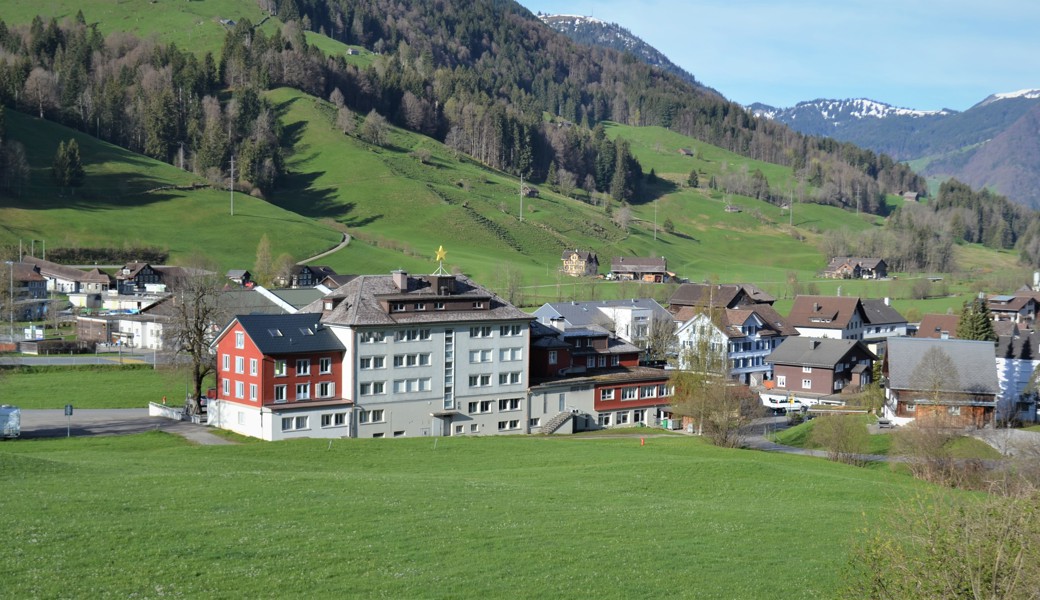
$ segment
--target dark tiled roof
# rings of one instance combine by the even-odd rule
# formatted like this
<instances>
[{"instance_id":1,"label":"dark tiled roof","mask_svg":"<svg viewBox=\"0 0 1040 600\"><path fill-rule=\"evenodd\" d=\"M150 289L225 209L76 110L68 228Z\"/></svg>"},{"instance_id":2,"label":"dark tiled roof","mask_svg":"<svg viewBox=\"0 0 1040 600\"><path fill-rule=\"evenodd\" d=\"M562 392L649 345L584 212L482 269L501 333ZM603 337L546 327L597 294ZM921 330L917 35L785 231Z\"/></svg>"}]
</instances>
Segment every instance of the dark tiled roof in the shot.
<instances>
[{"instance_id":1,"label":"dark tiled roof","mask_svg":"<svg viewBox=\"0 0 1040 600\"><path fill-rule=\"evenodd\" d=\"M705 307L710 305L733 308L740 304L762 303L771 304L775 301L773 297L754 285L748 284L725 284L687 283L679 286L675 292L669 300L670 305Z\"/></svg>"},{"instance_id":2,"label":"dark tiled roof","mask_svg":"<svg viewBox=\"0 0 1040 600\"><path fill-rule=\"evenodd\" d=\"M917 368L923 358L931 349L939 349L949 357L953 366L952 373L943 373L942 392L988 394L996 395L999 391L994 354L994 343L974 340L914 338L889 338L887 360L889 371L889 387L893 389L918 390L923 391L931 386L921 379L927 375Z\"/></svg>"},{"instance_id":3,"label":"dark tiled roof","mask_svg":"<svg viewBox=\"0 0 1040 600\"><path fill-rule=\"evenodd\" d=\"M578 254L579 259L587 261L591 259L596 260L597 258L595 254L589 251L576 250L564 249L561 254L561 260L569 260L572 254Z\"/></svg>"},{"instance_id":4,"label":"dark tiled roof","mask_svg":"<svg viewBox=\"0 0 1040 600\"><path fill-rule=\"evenodd\" d=\"M616 257L611 259L611 270L616 272L620 271L659 272L664 272L667 267L666 259L662 257Z\"/></svg>"},{"instance_id":5,"label":"dark tiled roof","mask_svg":"<svg viewBox=\"0 0 1040 600\"><path fill-rule=\"evenodd\" d=\"M998 338L995 348L997 358L1009 358L1027 360L1040 360L1040 332L1033 332L1027 335L1019 335L1015 336L1007 335L1003 335Z\"/></svg>"},{"instance_id":6,"label":"dark tiled roof","mask_svg":"<svg viewBox=\"0 0 1040 600\"><path fill-rule=\"evenodd\" d=\"M294 354L330 351L344 351L345 347L331 331L320 324L316 314L297 314L287 315L238 315L236 319L250 338L264 355Z\"/></svg>"},{"instance_id":7,"label":"dark tiled roof","mask_svg":"<svg viewBox=\"0 0 1040 600\"><path fill-rule=\"evenodd\" d=\"M87 274L82 270L44 260L30 256L24 256L21 262L33 265L38 269L39 273L45 277L70 281L83 281Z\"/></svg>"},{"instance_id":8,"label":"dark tiled roof","mask_svg":"<svg viewBox=\"0 0 1040 600\"><path fill-rule=\"evenodd\" d=\"M858 340L799 337L789 337L764 360L775 364L809 366L831 369L847 355L858 345L864 355L874 357Z\"/></svg>"},{"instance_id":9,"label":"dark tiled roof","mask_svg":"<svg viewBox=\"0 0 1040 600\"><path fill-rule=\"evenodd\" d=\"M799 295L795 299L789 318L790 323L796 327L832 329L843 329L847 327L857 310L862 310L860 301L858 297L830 296L815 296Z\"/></svg>"},{"instance_id":10,"label":"dark tiled roof","mask_svg":"<svg viewBox=\"0 0 1040 600\"><path fill-rule=\"evenodd\" d=\"M571 325L577 326L593 324L603 325L610 323L610 316L605 313L603 309L620 308L642 308L652 310L654 318L671 319L669 312L653 299L639 298L640 299L559 302L545 304L533 314L543 319L556 315L564 319Z\"/></svg>"},{"instance_id":11,"label":"dark tiled roof","mask_svg":"<svg viewBox=\"0 0 1040 600\"><path fill-rule=\"evenodd\" d=\"M866 323L871 325L907 323L907 319L890 306L886 304L883 299L862 299L861 303L864 313Z\"/></svg>"},{"instance_id":12,"label":"dark tiled roof","mask_svg":"<svg viewBox=\"0 0 1040 600\"><path fill-rule=\"evenodd\" d=\"M333 310L322 316L322 321L333 324L355 326L368 326L511 320L533 320L532 316L514 307L463 275L455 276L455 292L444 297L428 285L419 285L404 292L398 289L391 275L361 275L324 297L338 301ZM381 297L405 298L430 302L442 298L448 302L470 299L490 302L487 310L454 310L388 313L382 307L379 301ZM300 312L313 313L323 313L324 298L302 307ZM408 277L415 284L418 277Z\"/></svg>"}]
</instances>

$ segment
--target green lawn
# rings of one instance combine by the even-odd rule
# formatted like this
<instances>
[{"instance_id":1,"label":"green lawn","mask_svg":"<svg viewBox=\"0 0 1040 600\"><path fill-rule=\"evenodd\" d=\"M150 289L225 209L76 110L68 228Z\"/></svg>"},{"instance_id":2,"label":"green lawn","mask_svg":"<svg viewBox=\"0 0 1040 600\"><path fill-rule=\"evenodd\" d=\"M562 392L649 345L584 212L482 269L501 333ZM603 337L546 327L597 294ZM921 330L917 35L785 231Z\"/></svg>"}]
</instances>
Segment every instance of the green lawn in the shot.
<instances>
[{"instance_id":1,"label":"green lawn","mask_svg":"<svg viewBox=\"0 0 1040 600\"><path fill-rule=\"evenodd\" d=\"M163 396L167 396L168 403L178 405L183 403L185 392L185 373L171 370L154 370L150 367L141 365L128 366L66 367L36 367L21 369L4 369L0 381L3 403L18 406L23 409L57 409L69 404L81 409L112 408L146 408L149 402L160 402Z\"/></svg>"},{"instance_id":2,"label":"green lawn","mask_svg":"<svg viewBox=\"0 0 1040 600\"><path fill-rule=\"evenodd\" d=\"M591 598L669 597L782 599L835 597L846 560L861 530L896 503L926 486L886 470L871 471L809 458L713 448L686 436L647 439L575 439L511 437L382 440L301 440L296 442L199 447L159 432L134 436L0 443L0 473L6 492L0 521L7 538L0 551L5 597L188 597Z\"/></svg>"}]
</instances>

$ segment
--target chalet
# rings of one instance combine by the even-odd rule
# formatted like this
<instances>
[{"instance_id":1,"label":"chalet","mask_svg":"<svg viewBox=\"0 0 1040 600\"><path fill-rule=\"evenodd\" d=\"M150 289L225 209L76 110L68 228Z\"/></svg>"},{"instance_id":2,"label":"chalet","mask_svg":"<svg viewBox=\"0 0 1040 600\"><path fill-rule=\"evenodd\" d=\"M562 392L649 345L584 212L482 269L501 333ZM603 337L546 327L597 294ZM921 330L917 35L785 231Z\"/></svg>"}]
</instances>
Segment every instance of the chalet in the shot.
<instances>
[{"instance_id":1,"label":"chalet","mask_svg":"<svg viewBox=\"0 0 1040 600\"><path fill-rule=\"evenodd\" d=\"M691 149L683 147L678 149L678 153L682 156L692 156L695 154L694 153Z\"/></svg>"},{"instance_id":2,"label":"chalet","mask_svg":"<svg viewBox=\"0 0 1040 600\"><path fill-rule=\"evenodd\" d=\"M301 288L310 288L316 286L329 275L336 275L336 273L331 267L314 265L294 265L287 273L276 277L274 283L279 287L286 287L294 289Z\"/></svg>"},{"instance_id":3,"label":"chalet","mask_svg":"<svg viewBox=\"0 0 1040 600\"><path fill-rule=\"evenodd\" d=\"M943 339L955 339L957 336L957 329L959 321L959 316L955 314L926 314L922 318L918 327L915 337L920 338Z\"/></svg>"},{"instance_id":4,"label":"chalet","mask_svg":"<svg viewBox=\"0 0 1040 600\"><path fill-rule=\"evenodd\" d=\"M5 301L4 312L4 318L10 317L15 320L24 321L41 320L48 314L47 289L47 279L39 273L34 264L22 262L12 262L8 264L9 272L4 274L4 289L12 284L11 293L14 297L10 307L14 309L9 311Z\"/></svg>"},{"instance_id":5,"label":"chalet","mask_svg":"<svg viewBox=\"0 0 1040 600\"><path fill-rule=\"evenodd\" d=\"M642 298L638 299L546 303L532 314L542 323L561 329L594 325L602 326L627 342L641 347L645 347L655 321L672 321L671 314L653 299Z\"/></svg>"},{"instance_id":6,"label":"chalet","mask_svg":"<svg viewBox=\"0 0 1040 600\"><path fill-rule=\"evenodd\" d=\"M980 428L993 425L999 390L993 342L954 339L894 338L889 340L884 363L884 371L888 381L883 415L899 425L921 418L938 419L957 427Z\"/></svg>"},{"instance_id":7,"label":"chalet","mask_svg":"<svg viewBox=\"0 0 1040 600\"><path fill-rule=\"evenodd\" d=\"M862 340L866 318L860 299L855 297L798 295L795 299L788 321L797 329L802 336Z\"/></svg>"},{"instance_id":8,"label":"chalet","mask_svg":"<svg viewBox=\"0 0 1040 600\"><path fill-rule=\"evenodd\" d=\"M115 277L118 293L130 295L147 292L165 291L162 271L144 262L132 262L126 264L118 270Z\"/></svg>"},{"instance_id":9,"label":"chalet","mask_svg":"<svg viewBox=\"0 0 1040 600\"><path fill-rule=\"evenodd\" d=\"M822 273L822 277L841 279L882 279L887 277L887 265L883 259L875 258L851 257L836 257L831 259L827 267Z\"/></svg>"},{"instance_id":10,"label":"chalet","mask_svg":"<svg viewBox=\"0 0 1040 600\"><path fill-rule=\"evenodd\" d=\"M908 191L902 192L902 197L905 202L918 202L920 196L918 192Z\"/></svg>"},{"instance_id":11,"label":"chalet","mask_svg":"<svg viewBox=\"0 0 1040 600\"><path fill-rule=\"evenodd\" d=\"M594 276L598 275L599 265L598 259L595 253L574 249L576 250L564 250L561 256L562 265L561 270L564 274L575 277Z\"/></svg>"},{"instance_id":12,"label":"chalet","mask_svg":"<svg viewBox=\"0 0 1040 600\"><path fill-rule=\"evenodd\" d=\"M226 274L227 279L233 282L243 286L251 283L251 274L249 271L242 269L231 269Z\"/></svg>"},{"instance_id":13,"label":"chalet","mask_svg":"<svg viewBox=\"0 0 1040 600\"><path fill-rule=\"evenodd\" d=\"M679 346L679 369L695 368L693 357L706 350L710 352L724 352L729 377L743 384L758 385L773 378L772 367L765 359L790 336L797 336L798 332L768 304L742 306L731 309L720 309L713 320L707 312L700 313L679 326L676 335Z\"/></svg>"},{"instance_id":14,"label":"chalet","mask_svg":"<svg viewBox=\"0 0 1040 600\"><path fill-rule=\"evenodd\" d=\"M762 394L763 401L768 405L794 398L803 405L809 405L834 401L841 402L839 395L844 392L856 392L871 382L873 360L877 358L861 341L849 339L790 337L765 359L772 365L774 376L774 386Z\"/></svg>"},{"instance_id":15,"label":"chalet","mask_svg":"<svg viewBox=\"0 0 1040 600\"><path fill-rule=\"evenodd\" d=\"M987 297L987 307L991 314L994 321L1010 321L1031 329L1037 312L1037 304L1031 295L992 295Z\"/></svg>"},{"instance_id":16,"label":"chalet","mask_svg":"<svg viewBox=\"0 0 1040 600\"><path fill-rule=\"evenodd\" d=\"M667 270L667 262L665 258L616 257L611 260L610 278L621 281L634 280L653 283L661 283L667 281L670 276Z\"/></svg>"}]
</instances>

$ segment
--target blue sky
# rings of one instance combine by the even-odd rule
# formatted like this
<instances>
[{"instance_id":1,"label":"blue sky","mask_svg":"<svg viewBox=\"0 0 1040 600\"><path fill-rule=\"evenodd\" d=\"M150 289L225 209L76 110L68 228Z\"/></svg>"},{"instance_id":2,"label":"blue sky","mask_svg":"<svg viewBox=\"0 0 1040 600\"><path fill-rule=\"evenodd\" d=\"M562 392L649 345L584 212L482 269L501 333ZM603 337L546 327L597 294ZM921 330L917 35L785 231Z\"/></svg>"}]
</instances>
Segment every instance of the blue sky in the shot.
<instances>
[{"instance_id":1,"label":"blue sky","mask_svg":"<svg viewBox=\"0 0 1040 600\"><path fill-rule=\"evenodd\" d=\"M763 0L519 0L531 12L590 15L623 26L667 55L672 61L730 99L746 105L757 101L780 107L818 98L839 99L864 97L902 107L925 110L945 108L965 110L991 94L1040 87L1040 3L1033 0L809 0L774 2Z\"/></svg>"}]
</instances>

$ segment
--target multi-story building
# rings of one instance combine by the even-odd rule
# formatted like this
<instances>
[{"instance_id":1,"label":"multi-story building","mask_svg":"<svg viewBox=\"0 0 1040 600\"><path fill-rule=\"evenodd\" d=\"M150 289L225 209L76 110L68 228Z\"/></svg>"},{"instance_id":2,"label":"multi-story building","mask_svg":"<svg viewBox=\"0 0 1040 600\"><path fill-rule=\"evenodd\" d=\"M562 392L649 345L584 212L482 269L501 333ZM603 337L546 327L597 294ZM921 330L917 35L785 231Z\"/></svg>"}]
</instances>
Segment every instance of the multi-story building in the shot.
<instances>
[{"instance_id":1,"label":"multi-story building","mask_svg":"<svg viewBox=\"0 0 1040 600\"><path fill-rule=\"evenodd\" d=\"M803 405L841 401L839 395L845 391L857 391L871 382L872 366L876 357L861 341L846 339L794 337L787 340L767 357L767 361L772 364L774 375L772 386L760 394L767 406L776 406L770 402L796 401Z\"/></svg>"},{"instance_id":2,"label":"multi-story building","mask_svg":"<svg viewBox=\"0 0 1040 600\"><path fill-rule=\"evenodd\" d=\"M547 303L532 313L541 323L561 329L599 325L609 330L625 341L645 348L655 322L671 322L672 318L670 313L653 299L639 298L620 300L578 301Z\"/></svg>"},{"instance_id":3,"label":"multi-story building","mask_svg":"<svg viewBox=\"0 0 1040 600\"><path fill-rule=\"evenodd\" d=\"M860 299L856 297L799 295L795 299L788 320L799 332L802 336L824 338L862 340L866 318Z\"/></svg>"},{"instance_id":4,"label":"multi-story building","mask_svg":"<svg viewBox=\"0 0 1040 600\"><path fill-rule=\"evenodd\" d=\"M596 254L589 251L584 251L576 249L572 250L563 250L561 257L562 264L561 268L561 272L567 275L578 277L583 276L594 276L598 275L599 263Z\"/></svg>"},{"instance_id":5,"label":"multi-story building","mask_svg":"<svg viewBox=\"0 0 1040 600\"><path fill-rule=\"evenodd\" d=\"M772 366L765 358L789 336L797 336L798 332L768 304L746 304L739 308L723 309L699 313L679 326L676 333L679 346L679 369L695 369L696 355L701 352L725 352L729 377L744 384L757 385L772 378Z\"/></svg>"}]
</instances>

